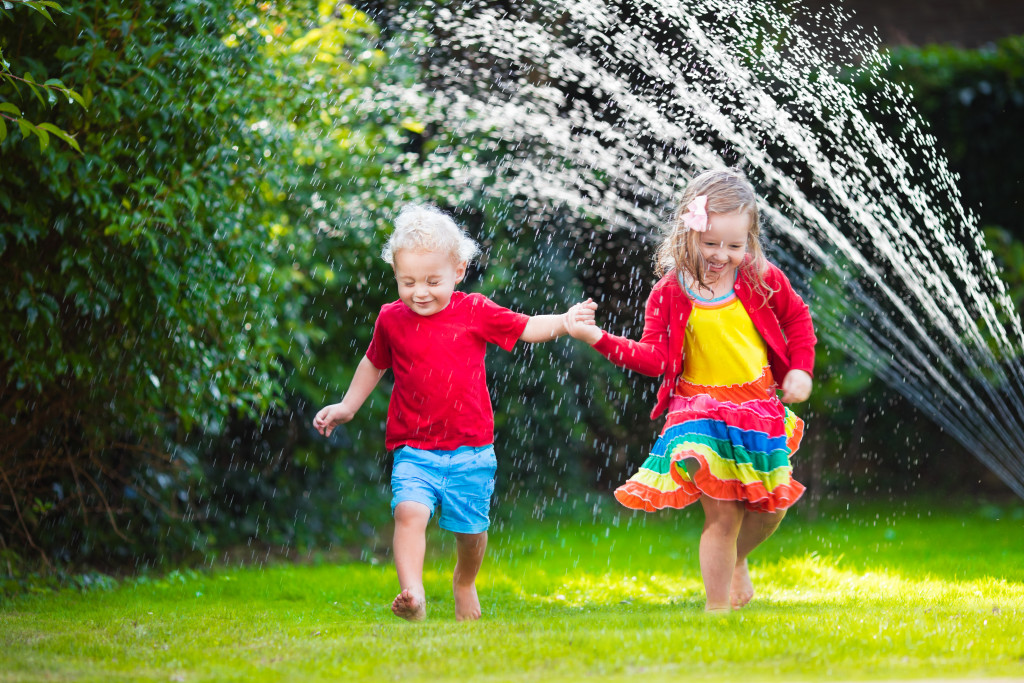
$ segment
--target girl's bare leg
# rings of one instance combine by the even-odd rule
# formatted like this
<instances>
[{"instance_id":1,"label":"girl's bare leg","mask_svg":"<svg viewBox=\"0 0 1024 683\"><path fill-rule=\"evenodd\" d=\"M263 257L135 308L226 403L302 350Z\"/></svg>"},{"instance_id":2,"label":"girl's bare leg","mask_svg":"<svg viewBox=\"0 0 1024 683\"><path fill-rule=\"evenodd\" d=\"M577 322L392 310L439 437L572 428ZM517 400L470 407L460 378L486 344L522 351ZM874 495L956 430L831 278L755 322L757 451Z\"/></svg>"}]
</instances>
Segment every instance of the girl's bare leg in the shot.
<instances>
[{"instance_id":1,"label":"girl's bare leg","mask_svg":"<svg viewBox=\"0 0 1024 683\"><path fill-rule=\"evenodd\" d=\"M482 563L487 544L487 531L476 534L455 533L457 545L457 562L453 575L453 589L456 617L458 621L479 619L481 615L481 610L475 584L475 580Z\"/></svg>"},{"instance_id":2,"label":"girl's bare leg","mask_svg":"<svg viewBox=\"0 0 1024 683\"><path fill-rule=\"evenodd\" d=\"M394 511L395 529L393 540L393 549L400 588L400 592L393 601L391 608L395 615L410 621L419 621L425 618L425 591L422 578L425 549L425 530L430 518L430 509L423 504L411 501L403 501L396 506Z\"/></svg>"},{"instance_id":3,"label":"girl's bare leg","mask_svg":"<svg viewBox=\"0 0 1024 683\"><path fill-rule=\"evenodd\" d=\"M772 513L744 510L744 515L737 539L736 546L736 563L732 578L730 592L730 602L733 609L738 609L749 603L753 597L754 591L750 577L747 561L748 554L776 531L787 511L782 510Z\"/></svg>"},{"instance_id":4,"label":"girl's bare leg","mask_svg":"<svg viewBox=\"0 0 1024 683\"><path fill-rule=\"evenodd\" d=\"M734 501L719 501L705 495L700 498L705 514L705 521L699 547L700 566L706 593L706 611L728 611L730 607L730 587L737 561L737 540L744 517L744 509L741 503Z\"/></svg>"}]
</instances>

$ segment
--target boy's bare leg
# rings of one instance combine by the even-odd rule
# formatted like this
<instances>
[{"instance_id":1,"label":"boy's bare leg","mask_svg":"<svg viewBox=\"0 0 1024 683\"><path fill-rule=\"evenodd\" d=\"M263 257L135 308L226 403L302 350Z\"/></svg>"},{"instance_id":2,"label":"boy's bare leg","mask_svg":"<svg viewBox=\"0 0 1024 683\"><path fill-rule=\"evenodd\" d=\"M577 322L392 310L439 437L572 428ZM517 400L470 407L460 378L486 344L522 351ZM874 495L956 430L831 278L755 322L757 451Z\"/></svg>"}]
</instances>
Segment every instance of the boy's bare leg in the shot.
<instances>
[{"instance_id":1,"label":"boy's bare leg","mask_svg":"<svg viewBox=\"0 0 1024 683\"><path fill-rule=\"evenodd\" d=\"M456 618L458 621L479 619L481 615L481 610L475 584L475 580L482 563L487 544L487 531L476 534L455 533L457 545L457 562L453 575L453 588Z\"/></svg>"},{"instance_id":2,"label":"boy's bare leg","mask_svg":"<svg viewBox=\"0 0 1024 683\"><path fill-rule=\"evenodd\" d=\"M397 616L410 621L418 621L425 618L425 591L422 578L425 549L425 530L430 518L430 510L423 504L411 501L403 501L396 506L394 511L395 529L393 540L393 550L400 587L400 591L391 605L392 612Z\"/></svg>"},{"instance_id":3,"label":"boy's bare leg","mask_svg":"<svg viewBox=\"0 0 1024 683\"><path fill-rule=\"evenodd\" d=\"M748 554L775 532L787 512L783 509L774 513L756 512L745 510L743 519L736 542L737 548L736 563L732 579L730 591L730 602L733 609L738 609L749 603L754 595L754 590L750 576L747 561Z\"/></svg>"},{"instance_id":4,"label":"boy's bare leg","mask_svg":"<svg viewBox=\"0 0 1024 683\"><path fill-rule=\"evenodd\" d=\"M699 545L699 553L700 565L706 593L706 611L711 612L729 611L730 606L730 582L735 570L737 559L737 539L744 515L743 505L735 501L723 501L714 499L704 494L700 499L705 515L705 522Z\"/></svg>"}]
</instances>

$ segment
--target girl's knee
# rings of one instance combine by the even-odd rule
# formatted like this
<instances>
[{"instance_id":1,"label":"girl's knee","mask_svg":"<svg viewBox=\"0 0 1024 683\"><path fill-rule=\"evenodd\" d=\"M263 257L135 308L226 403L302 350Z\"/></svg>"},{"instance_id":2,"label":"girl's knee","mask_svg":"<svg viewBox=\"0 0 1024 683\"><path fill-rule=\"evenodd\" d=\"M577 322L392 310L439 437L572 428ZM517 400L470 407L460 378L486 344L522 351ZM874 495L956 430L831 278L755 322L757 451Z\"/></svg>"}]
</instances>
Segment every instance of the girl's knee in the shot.
<instances>
[{"instance_id":1,"label":"girl's knee","mask_svg":"<svg viewBox=\"0 0 1024 683\"><path fill-rule=\"evenodd\" d=\"M787 512L784 508L773 512L759 512L747 511L747 516L752 517L761 523L761 526L773 528L778 526L786 515Z\"/></svg>"},{"instance_id":2,"label":"girl's knee","mask_svg":"<svg viewBox=\"0 0 1024 683\"><path fill-rule=\"evenodd\" d=\"M705 519L704 532L714 534L723 537L736 537L739 533L743 519L742 515L725 514L710 516Z\"/></svg>"}]
</instances>

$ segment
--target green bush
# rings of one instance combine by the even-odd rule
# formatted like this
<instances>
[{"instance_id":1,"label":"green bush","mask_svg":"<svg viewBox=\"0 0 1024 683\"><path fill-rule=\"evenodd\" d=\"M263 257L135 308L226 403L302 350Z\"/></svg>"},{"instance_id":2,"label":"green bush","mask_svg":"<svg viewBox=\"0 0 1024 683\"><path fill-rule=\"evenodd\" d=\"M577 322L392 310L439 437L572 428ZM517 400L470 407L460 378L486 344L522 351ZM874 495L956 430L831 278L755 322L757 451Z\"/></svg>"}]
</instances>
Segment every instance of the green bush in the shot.
<instances>
[{"instance_id":1,"label":"green bush","mask_svg":"<svg viewBox=\"0 0 1024 683\"><path fill-rule=\"evenodd\" d=\"M272 7L196 0L149 3L69 2L52 20L18 7L0 17L0 47L14 74L27 73L38 84L55 75L81 95L84 107L37 99L7 82L0 96L16 104L26 121L51 120L80 146L38 144L31 129L11 129L1 144L5 170L0 188L0 265L5 273L0 319L7 334L0 350L0 416L7 425L0 436L0 515L3 544L58 559L101 562L152 561L201 547L235 523L229 498L216 498L223 469L266 454L222 441L240 426L249 437L264 435L276 416L291 415L315 346L324 335L310 311L326 315L338 299L317 300L333 281L362 281L361 256L373 230L372 211L351 222L351 205L381 177L388 153L375 164L352 163L397 131L398 124L348 121L340 93L361 97L385 62L372 22L347 6L287 12ZM289 439L274 462L293 463L295 438ZM318 200L334 182L344 200ZM310 490L290 487L291 500L307 498ZM336 383L345 366L323 373Z\"/></svg>"}]
</instances>

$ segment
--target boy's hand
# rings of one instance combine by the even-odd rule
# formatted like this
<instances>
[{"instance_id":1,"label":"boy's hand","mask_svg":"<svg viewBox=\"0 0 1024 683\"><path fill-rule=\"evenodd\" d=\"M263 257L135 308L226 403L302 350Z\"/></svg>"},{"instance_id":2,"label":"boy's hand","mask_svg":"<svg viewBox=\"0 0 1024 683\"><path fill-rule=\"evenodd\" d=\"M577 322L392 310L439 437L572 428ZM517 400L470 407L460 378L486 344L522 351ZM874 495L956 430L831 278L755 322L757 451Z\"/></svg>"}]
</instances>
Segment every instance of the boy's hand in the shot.
<instances>
[{"instance_id":1,"label":"boy's hand","mask_svg":"<svg viewBox=\"0 0 1024 683\"><path fill-rule=\"evenodd\" d=\"M330 436L335 427L348 422L352 420L355 414L344 402L329 405L321 409L314 418L313 425L316 430L324 436Z\"/></svg>"},{"instance_id":2,"label":"boy's hand","mask_svg":"<svg viewBox=\"0 0 1024 683\"><path fill-rule=\"evenodd\" d=\"M805 401L809 398L813 384L811 376L805 371L797 369L793 369L788 372L783 380L781 387L783 393L781 400L786 403L792 403Z\"/></svg>"},{"instance_id":3,"label":"boy's hand","mask_svg":"<svg viewBox=\"0 0 1024 683\"><path fill-rule=\"evenodd\" d=\"M586 301L573 305L565 314L567 322L571 319L584 324L595 324L595 313L598 305L589 297Z\"/></svg>"},{"instance_id":4,"label":"boy's hand","mask_svg":"<svg viewBox=\"0 0 1024 683\"><path fill-rule=\"evenodd\" d=\"M575 305L564 314L566 330L571 336L592 345L597 343L602 335L602 331L596 326L595 315L597 305L591 298L586 301Z\"/></svg>"}]
</instances>

